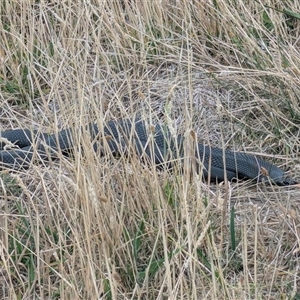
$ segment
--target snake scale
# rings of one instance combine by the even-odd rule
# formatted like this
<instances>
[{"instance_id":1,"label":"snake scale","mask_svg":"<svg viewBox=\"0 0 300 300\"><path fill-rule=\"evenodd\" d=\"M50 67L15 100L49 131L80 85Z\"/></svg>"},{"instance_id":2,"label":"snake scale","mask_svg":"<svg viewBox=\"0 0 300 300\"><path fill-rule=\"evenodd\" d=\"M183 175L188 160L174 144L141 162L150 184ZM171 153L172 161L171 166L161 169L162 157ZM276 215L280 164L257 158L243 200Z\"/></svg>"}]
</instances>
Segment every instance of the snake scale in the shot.
<instances>
[{"instance_id":1,"label":"snake scale","mask_svg":"<svg viewBox=\"0 0 300 300\"><path fill-rule=\"evenodd\" d=\"M87 128L92 138L94 150L104 155L107 150L117 156L124 155L129 155L134 152L140 159L153 161L158 166L164 166L171 168L173 164L172 161L184 160L184 136L178 135L174 138L166 126L158 124L152 127L147 125L143 120L130 121L130 120L108 121L101 129L95 124L89 125ZM193 149L193 153L199 173L203 174L203 177L212 181L218 181L237 179L253 179L257 181L263 181L265 180L278 185L287 185L296 184L293 180L286 176L283 170L272 164L256 156L247 154L243 152L236 152L208 146L198 143ZM0 169L7 168L18 170L22 168L28 168L31 162L37 157L41 160L47 160L50 158L56 158L58 152L68 154L74 147L72 129L66 129L54 134L39 133L38 131L33 131L26 129L16 129L5 131L0 134ZM16 148L8 148L9 143L13 143Z\"/></svg>"}]
</instances>

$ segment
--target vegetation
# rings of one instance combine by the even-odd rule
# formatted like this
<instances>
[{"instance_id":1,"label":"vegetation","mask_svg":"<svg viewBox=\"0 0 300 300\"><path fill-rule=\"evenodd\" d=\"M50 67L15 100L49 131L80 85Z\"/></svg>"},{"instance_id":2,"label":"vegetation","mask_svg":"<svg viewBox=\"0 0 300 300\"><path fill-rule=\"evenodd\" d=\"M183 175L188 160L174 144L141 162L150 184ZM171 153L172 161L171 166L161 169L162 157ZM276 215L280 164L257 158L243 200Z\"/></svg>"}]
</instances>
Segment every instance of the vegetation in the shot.
<instances>
[{"instance_id":1,"label":"vegetation","mask_svg":"<svg viewBox=\"0 0 300 300\"><path fill-rule=\"evenodd\" d=\"M0 6L0 101L1 131L12 128L33 128L52 133L70 126L79 133L75 140L78 145L73 158L62 158L54 162L33 163L31 168L9 175L6 170L0 179L1 240L0 299L300 299L299 252L300 208L300 193L297 188L279 187L247 182L216 184L204 182L189 168L171 173L142 163L135 156L115 158L110 155L101 157L93 151L89 137L77 129L91 122L102 124L112 119L139 117L163 121L176 132L186 133L193 129L202 143L258 154L290 171L290 175L299 179L299 166L297 156L299 152L300 92L299 78L300 72L300 11L298 2L293 0L271 2L242 0L212 1L169 0L161 1L69 1L20 1L2 0Z\"/></svg>"}]
</instances>

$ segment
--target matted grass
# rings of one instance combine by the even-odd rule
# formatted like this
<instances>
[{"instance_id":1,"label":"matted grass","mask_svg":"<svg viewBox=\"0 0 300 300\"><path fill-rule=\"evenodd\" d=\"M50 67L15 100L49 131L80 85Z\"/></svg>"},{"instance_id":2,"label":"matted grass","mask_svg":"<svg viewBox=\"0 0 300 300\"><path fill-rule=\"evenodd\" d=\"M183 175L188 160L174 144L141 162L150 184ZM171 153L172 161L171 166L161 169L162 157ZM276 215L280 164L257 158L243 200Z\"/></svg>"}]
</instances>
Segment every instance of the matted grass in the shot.
<instances>
[{"instance_id":1,"label":"matted grass","mask_svg":"<svg viewBox=\"0 0 300 300\"><path fill-rule=\"evenodd\" d=\"M238 0L218 1L10 1L2 0L0 6L0 96L1 131L12 128L33 128L52 133L67 127L79 128L91 122L102 124L112 119L140 117L164 121L174 132L186 134L192 129L197 133L199 142L257 154L289 171L292 178L299 179L299 139L300 9L298 1L288 0L283 3ZM279 187L249 182L228 183L217 185L203 182L188 168L181 172L158 171L152 165L145 165L136 157L99 157L92 151L89 137L78 133L76 140L83 150L75 152L73 158L34 164L27 170L14 173L2 171L0 196L1 244L0 299L300 299L299 253L300 249L300 194L298 187Z\"/></svg>"}]
</instances>

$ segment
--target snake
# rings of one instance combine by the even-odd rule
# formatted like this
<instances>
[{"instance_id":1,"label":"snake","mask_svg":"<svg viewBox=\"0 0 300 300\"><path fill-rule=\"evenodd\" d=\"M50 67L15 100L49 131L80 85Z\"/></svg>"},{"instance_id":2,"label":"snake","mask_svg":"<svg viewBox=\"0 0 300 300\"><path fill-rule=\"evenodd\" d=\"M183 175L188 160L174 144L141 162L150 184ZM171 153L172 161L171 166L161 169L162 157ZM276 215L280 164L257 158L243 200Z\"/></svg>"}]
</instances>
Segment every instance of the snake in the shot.
<instances>
[{"instance_id":1,"label":"snake","mask_svg":"<svg viewBox=\"0 0 300 300\"><path fill-rule=\"evenodd\" d=\"M229 150L198 143L193 134L188 138L189 142L185 142L188 137L180 134L174 136L166 124L149 125L145 120L116 119L104 123L100 126L94 123L79 129L83 135L88 134L91 139L93 150L103 156L108 152L116 156L129 155L135 155L142 160L152 162L159 168L173 169L176 163L183 165L188 156L192 164L196 167L196 171L206 180L217 182L249 179L259 182L267 182L278 185L291 185L296 184L282 169L257 156L242 152ZM60 153L67 155L74 151L76 134L70 127L52 134L42 133L37 130L23 129L12 129L0 133L0 169L7 169L18 170L28 168L34 160L46 161L46 160L58 158Z\"/></svg>"}]
</instances>

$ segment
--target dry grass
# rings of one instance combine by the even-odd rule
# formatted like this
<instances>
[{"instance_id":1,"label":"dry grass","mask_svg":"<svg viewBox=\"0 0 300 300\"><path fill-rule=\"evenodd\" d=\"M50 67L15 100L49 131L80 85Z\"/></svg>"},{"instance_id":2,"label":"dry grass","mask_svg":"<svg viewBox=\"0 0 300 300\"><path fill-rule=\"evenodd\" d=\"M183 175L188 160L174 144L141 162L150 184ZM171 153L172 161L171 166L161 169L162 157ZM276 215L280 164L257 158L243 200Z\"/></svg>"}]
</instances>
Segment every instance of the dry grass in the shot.
<instances>
[{"instance_id":1,"label":"dry grass","mask_svg":"<svg viewBox=\"0 0 300 300\"><path fill-rule=\"evenodd\" d=\"M290 16L300 11L299 2L291 0L280 2L265 1L272 9L258 1L171 1L9 1L3 0L0 5L0 46L1 130L19 127L37 128L51 133L70 126L76 128L93 121L102 124L111 119L131 118L136 114L165 120L171 128L183 132L191 128L197 131L200 141L232 149L258 153L286 169L290 167L292 176L298 179L299 125L300 28L298 15ZM85 156L77 152L70 161L64 158L54 163L34 165L28 170L13 174L4 173L1 178L1 246L0 289L1 299L300 299L299 253L300 249L300 194L298 188L283 188L250 183L230 183L221 186L200 182L196 175L191 178L186 174L159 172L153 167L146 167L137 159L98 157L90 148L91 144L87 138L78 135L78 142L83 145Z\"/></svg>"}]
</instances>

